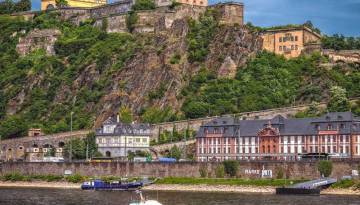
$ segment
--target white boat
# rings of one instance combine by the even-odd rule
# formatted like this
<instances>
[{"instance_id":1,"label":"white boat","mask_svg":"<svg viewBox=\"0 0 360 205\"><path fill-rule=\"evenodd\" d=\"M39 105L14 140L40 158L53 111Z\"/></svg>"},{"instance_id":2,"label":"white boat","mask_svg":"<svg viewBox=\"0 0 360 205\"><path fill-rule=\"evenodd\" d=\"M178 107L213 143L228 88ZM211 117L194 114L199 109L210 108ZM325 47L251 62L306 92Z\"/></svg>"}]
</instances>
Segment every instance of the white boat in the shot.
<instances>
[{"instance_id":1,"label":"white boat","mask_svg":"<svg viewBox=\"0 0 360 205\"><path fill-rule=\"evenodd\" d=\"M138 201L132 201L128 204L131 205L162 205L162 204L155 200L145 200L145 198L143 196L141 191L136 191L137 195L138 193L140 197L140 200Z\"/></svg>"}]
</instances>

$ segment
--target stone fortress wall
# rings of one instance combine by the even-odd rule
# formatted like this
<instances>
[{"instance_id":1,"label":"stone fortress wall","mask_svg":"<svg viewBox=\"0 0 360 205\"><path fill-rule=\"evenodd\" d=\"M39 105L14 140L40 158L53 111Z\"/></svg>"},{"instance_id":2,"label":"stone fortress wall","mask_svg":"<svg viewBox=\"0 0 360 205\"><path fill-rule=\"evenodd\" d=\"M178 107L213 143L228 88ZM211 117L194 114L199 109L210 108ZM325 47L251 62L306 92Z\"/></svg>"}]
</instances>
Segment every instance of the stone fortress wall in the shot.
<instances>
[{"instance_id":1,"label":"stone fortress wall","mask_svg":"<svg viewBox=\"0 0 360 205\"><path fill-rule=\"evenodd\" d=\"M221 15L221 23L228 24L236 24L243 25L243 4L239 3L223 3L210 6L199 6L186 4L181 4L172 9L168 6L173 2L169 0L155 0L157 8L153 10L141 11L136 12L139 18L135 26L135 32L152 32L156 31L156 28L170 28L173 22L177 19L181 19L186 17L190 17L196 19L209 7L219 10ZM122 0L114 3L92 8L77 8L73 7L56 9L47 12L60 12L60 17L64 20L69 20L78 25L87 19L95 19L95 26L101 26L105 19L108 23L107 32L127 32L128 30L126 24L126 18L134 2L133 0ZM32 19L38 12L20 12L12 15L17 16L22 16L26 19Z\"/></svg>"}]
</instances>

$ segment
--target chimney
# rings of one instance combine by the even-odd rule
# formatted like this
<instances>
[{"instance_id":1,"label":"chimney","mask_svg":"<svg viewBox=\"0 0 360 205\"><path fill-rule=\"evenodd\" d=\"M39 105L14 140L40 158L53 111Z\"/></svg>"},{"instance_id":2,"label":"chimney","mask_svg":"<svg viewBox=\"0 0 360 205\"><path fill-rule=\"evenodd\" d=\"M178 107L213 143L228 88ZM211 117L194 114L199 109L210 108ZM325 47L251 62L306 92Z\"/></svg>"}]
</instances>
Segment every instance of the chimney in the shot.
<instances>
[{"instance_id":1,"label":"chimney","mask_svg":"<svg viewBox=\"0 0 360 205\"><path fill-rule=\"evenodd\" d=\"M121 116L117 115L117 123L120 123L120 117Z\"/></svg>"}]
</instances>

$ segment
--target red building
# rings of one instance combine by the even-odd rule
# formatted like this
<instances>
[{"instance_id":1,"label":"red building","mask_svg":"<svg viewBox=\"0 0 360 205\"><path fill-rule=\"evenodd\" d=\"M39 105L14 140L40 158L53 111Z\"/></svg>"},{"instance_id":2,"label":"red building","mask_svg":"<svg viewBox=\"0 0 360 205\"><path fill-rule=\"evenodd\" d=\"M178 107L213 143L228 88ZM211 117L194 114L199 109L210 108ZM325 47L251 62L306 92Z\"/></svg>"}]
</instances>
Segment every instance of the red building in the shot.
<instances>
[{"instance_id":1,"label":"red building","mask_svg":"<svg viewBox=\"0 0 360 205\"><path fill-rule=\"evenodd\" d=\"M355 118L351 112L339 112L335 113L330 113L318 118L287 119L279 115L270 120L240 120L236 118L218 118L204 125L199 129L196 139L197 161L221 161L230 159L243 160L268 159L275 160L297 160L304 157L315 156L327 156L339 158L353 158L360 157L360 118Z\"/></svg>"}]
</instances>

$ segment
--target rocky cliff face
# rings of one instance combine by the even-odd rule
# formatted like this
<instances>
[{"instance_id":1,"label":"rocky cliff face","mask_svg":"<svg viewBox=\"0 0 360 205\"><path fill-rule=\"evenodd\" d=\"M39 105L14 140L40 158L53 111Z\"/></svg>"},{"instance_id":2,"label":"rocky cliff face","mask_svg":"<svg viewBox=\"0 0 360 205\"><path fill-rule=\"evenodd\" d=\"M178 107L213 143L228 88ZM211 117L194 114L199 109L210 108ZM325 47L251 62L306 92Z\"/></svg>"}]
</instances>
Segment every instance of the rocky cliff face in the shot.
<instances>
[{"instance_id":1,"label":"rocky cliff face","mask_svg":"<svg viewBox=\"0 0 360 205\"><path fill-rule=\"evenodd\" d=\"M101 105L98 114L97 124L101 122L109 116L117 112L120 105L126 105L130 106L134 113L139 113L143 107L154 106L164 109L167 105L179 112L182 104L182 99L177 97L181 91L187 84L190 78L199 71L200 67L205 66L216 73L220 72L220 68L232 70L229 72L225 72L225 77L233 78L236 72L236 68L244 65L248 58L261 49L261 39L255 34L250 33L245 26L238 27L230 26L224 26L219 29L210 45L210 52L204 63L190 63L187 59L187 52L188 46L187 41L188 25L186 19L175 20L170 29L160 33L150 34L153 43L142 50L137 52L132 59L127 62L125 68L121 71L115 74L112 79L113 83L111 87L101 101ZM149 93L161 89L163 86L165 90L164 95L159 99L148 101ZM180 55L179 64L174 64L170 61L178 54ZM122 89L119 82L126 82L126 86ZM228 63L230 57L231 64ZM163 50L159 51L160 47Z\"/></svg>"},{"instance_id":2,"label":"rocky cliff face","mask_svg":"<svg viewBox=\"0 0 360 205\"><path fill-rule=\"evenodd\" d=\"M158 23L154 23L154 31L149 33L117 34L104 35L100 32L86 26L70 26L66 25L52 29L29 31L18 40L17 48L22 57L14 60L15 67L23 61L27 62L20 82L3 81L4 86L0 93L7 96L5 104L6 115L0 116L5 119L13 115L24 116L48 127L56 127L55 132L67 130L67 123L70 110L75 110L76 115L85 118L85 122L79 121L77 129L91 127L94 122L98 126L108 117L117 113L122 105L130 108L134 116L139 116L146 108L153 107L160 109L170 108L175 112L180 112L183 100L179 94L184 87L188 85L189 81L201 68L205 68L215 73L222 73L221 77L234 77L237 67L241 66L253 55L261 49L261 38L256 34L252 33L244 26L231 24L219 25L215 30L210 42L204 47L209 51L204 61L191 63L188 59L189 51L189 19L181 14L170 20L158 16Z\"/></svg>"}]
</instances>

